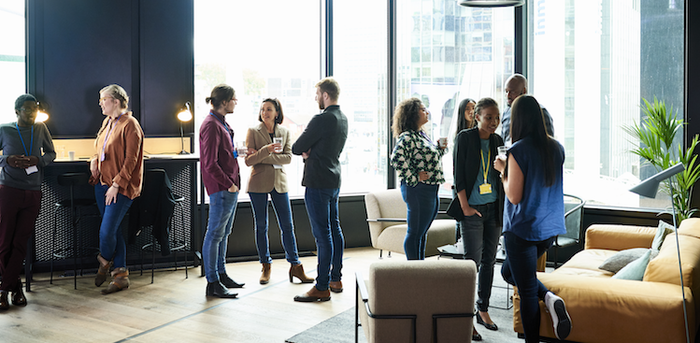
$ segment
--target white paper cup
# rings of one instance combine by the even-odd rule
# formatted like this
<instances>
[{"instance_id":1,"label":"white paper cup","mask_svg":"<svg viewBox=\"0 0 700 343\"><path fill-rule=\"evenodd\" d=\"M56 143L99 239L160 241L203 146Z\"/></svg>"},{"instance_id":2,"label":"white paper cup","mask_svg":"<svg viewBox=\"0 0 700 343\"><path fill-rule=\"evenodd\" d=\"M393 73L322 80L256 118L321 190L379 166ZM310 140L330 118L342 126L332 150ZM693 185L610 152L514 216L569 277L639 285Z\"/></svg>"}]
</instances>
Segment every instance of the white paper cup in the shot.
<instances>
[{"instance_id":1,"label":"white paper cup","mask_svg":"<svg viewBox=\"0 0 700 343\"><path fill-rule=\"evenodd\" d=\"M501 157L505 159L507 156L507 147L503 146L499 146L498 148L497 146L498 156L499 157Z\"/></svg>"},{"instance_id":2,"label":"white paper cup","mask_svg":"<svg viewBox=\"0 0 700 343\"><path fill-rule=\"evenodd\" d=\"M75 158L75 151L70 151L68 152L69 158L70 160L74 160Z\"/></svg>"}]
</instances>

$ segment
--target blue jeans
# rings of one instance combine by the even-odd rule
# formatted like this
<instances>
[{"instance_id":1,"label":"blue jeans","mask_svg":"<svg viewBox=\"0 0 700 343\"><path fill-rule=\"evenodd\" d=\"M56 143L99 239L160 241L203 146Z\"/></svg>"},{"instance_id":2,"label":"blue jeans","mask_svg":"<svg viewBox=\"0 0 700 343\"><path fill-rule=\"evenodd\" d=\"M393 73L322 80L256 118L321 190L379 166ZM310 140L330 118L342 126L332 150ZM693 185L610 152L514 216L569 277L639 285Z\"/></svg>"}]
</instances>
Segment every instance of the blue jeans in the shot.
<instances>
[{"instance_id":1,"label":"blue jeans","mask_svg":"<svg viewBox=\"0 0 700 343\"><path fill-rule=\"evenodd\" d=\"M273 208L276 214L278 224L282 233L282 241L287 261L293 264L299 264L297 245L292 218L290 203L288 193L278 193L274 188L269 194L272 200ZM256 226L256 244L259 257L260 263L272 263L269 250L268 227L268 193L257 193L249 192Z\"/></svg>"},{"instance_id":2,"label":"blue jeans","mask_svg":"<svg viewBox=\"0 0 700 343\"><path fill-rule=\"evenodd\" d=\"M202 251L203 265L205 269L205 276L208 282L214 282L219 281L219 273L226 273L225 267L228 238L232 230L238 197L238 192L230 192L223 190L210 195L209 214L207 229L203 243Z\"/></svg>"},{"instance_id":3,"label":"blue jeans","mask_svg":"<svg viewBox=\"0 0 700 343\"><path fill-rule=\"evenodd\" d=\"M338 206L339 188L306 188L305 195L305 200L308 216L312 227L312 231L317 245L318 257L316 288L321 291L328 290L330 281L340 281L342 276L342 264L344 244L344 238L340 225L338 215Z\"/></svg>"},{"instance_id":4,"label":"blue jeans","mask_svg":"<svg viewBox=\"0 0 700 343\"><path fill-rule=\"evenodd\" d=\"M415 187L408 186L403 180L400 187L403 199L406 203L407 207L407 233L404 242L404 248L406 256L408 260L424 260L428 229L437 215L438 209L438 185L430 185L422 183L418 183Z\"/></svg>"},{"instance_id":5,"label":"blue jeans","mask_svg":"<svg viewBox=\"0 0 700 343\"><path fill-rule=\"evenodd\" d=\"M498 242L502 230L497 215L497 202L487 204L470 206L482 214L482 218L476 215L465 217L460 223L462 239L465 253L463 258L473 260L476 264L479 270L478 281L478 293L477 307L479 311L488 312L492 287Z\"/></svg>"},{"instance_id":6,"label":"blue jeans","mask_svg":"<svg viewBox=\"0 0 700 343\"><path fill-rule=\"evenodd\" d=\"M511 232L504 232L504 241L506 252L506 258L502 266L501 273L505 281L513 285L517 286L520 297L520 313L525 335L526 342L539 342L540 315L539 299L543 300L545 295L549 290L537 279L536 272L538 258L543 254L552 246L555 236L543 241L528 241L521 238Z\"/></svg>"},{"instance_id":7,"label":"blue jeans","mask_svg":"<svg viewBox=\"0 0 700 343\"><path fill-rule=\"evenodd\" d=\"M95 197L102 219L99 233L100 245L100 254L107 260L113 260L115 268L119 268L126 267L126 245L121 226L122 221L132 204L133 200L120 193L117 196L116 201L109 205L105 205L105 195L110 186L98 184L94 186L95 193Z\"/></svg>"}]
</instances>

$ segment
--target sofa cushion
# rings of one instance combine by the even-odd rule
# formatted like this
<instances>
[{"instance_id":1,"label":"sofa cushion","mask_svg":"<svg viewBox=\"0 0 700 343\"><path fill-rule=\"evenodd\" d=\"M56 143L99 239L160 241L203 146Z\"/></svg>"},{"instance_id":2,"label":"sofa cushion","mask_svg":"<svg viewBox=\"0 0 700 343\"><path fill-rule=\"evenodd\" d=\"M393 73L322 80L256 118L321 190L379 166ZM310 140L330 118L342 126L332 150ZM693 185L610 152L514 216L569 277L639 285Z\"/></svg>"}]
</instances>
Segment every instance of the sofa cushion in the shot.
<instances>
[{"instance_id":1,"label":"sofa cushion","mask_svg":"<svg viewBox=\"0 0 700 343\"><path fill-rule=\"evenodd\" d=\"M553 271L553 273L571 275L577 275L591 277L600 277L609 278L614 274L612 273L598 268L604 261L618 252L613 250L591 249L587 249L579 252L563 265Z\"/></svg>"},{"instance_id":2,"label":"sofa cushion","mask_svg":"<svg viewBox=\"0 0 700 343\"><path fill-rule=\"evenodd\" d=\"M618 279L631 280L636 280L640 281L643 279L644 273L646 269L649 262L651 253L653 249L646 249L646 252L642 256L628 264L615 274L612 278Z\"/></svg>"},{"instance_id":3,"label":"sofa cushion","mask_svg":"<svg viewBox=\"0 0 700 343\"><path fill-rule=\"evenodd\" d=\"M680 279L678 257L676 245L676 235L672 234L667 236L659 252L659 255L650 262L645 273L643 281L662 282L680 285ZM680 234L678 243L680 246L684 285L691 288L695 291L700 285L698 282L694 282L694 278L700 277L700 268L697 267L700 263L700 239L693 237Z\"/></svg>"},{"instance_id":4,"label":"sofa cushion","mask_svg":"<svg viewBox=\"0 0 700 343\"><path fill-rule=\"evenodd\" d=\"M659 250L666 236L674 231L674 227L671 225L659 219L659 223L658 225L656 234L652 242L651 248L655 250Z\"/></svg>"},{"instance_id":5,"label":"sofa cushion","mask_svg":"<svg viewBox=\"0 0 700 343\"><path fill-rule=\"evenodd\" d=\"M598 268L604 270L609 271L613 273L617 273L623 268L632 262L638 259L651 250L644 248L634 248L621 251L610 257L605 260ZM652 259L657 256L659 251L652 249L651 257Z\"/></svg>"},{"instance_id":6,"label":"sofa cushion","mask_svg":"<svg viewBox=\"0 0 700 343\"><path fill-rule=\"evenodd\" d=\"M700 218L690 218L683 220L680 224L678 228L678 234L682 235L694 237L700 239Z\"/></svg>"}]
</instances>

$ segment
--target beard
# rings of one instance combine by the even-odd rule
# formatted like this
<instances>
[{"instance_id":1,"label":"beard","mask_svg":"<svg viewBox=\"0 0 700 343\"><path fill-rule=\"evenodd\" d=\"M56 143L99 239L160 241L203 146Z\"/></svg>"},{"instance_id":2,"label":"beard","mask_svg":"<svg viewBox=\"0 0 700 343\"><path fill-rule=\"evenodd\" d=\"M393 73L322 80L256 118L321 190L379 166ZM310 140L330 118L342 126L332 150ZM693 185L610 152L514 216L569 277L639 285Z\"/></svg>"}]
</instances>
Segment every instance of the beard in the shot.
<instances>
[{"instance_id":1,"label":"beard","mask_svg":"<svg viewBox=\"0 0 700 343\"><path fill-rule=\"evenodd\" d=\"M325 106L322 100L320 100L319 102L318 100L318 105L320 110L324 110L325 108Z\"/></svg>"}]
</instances>

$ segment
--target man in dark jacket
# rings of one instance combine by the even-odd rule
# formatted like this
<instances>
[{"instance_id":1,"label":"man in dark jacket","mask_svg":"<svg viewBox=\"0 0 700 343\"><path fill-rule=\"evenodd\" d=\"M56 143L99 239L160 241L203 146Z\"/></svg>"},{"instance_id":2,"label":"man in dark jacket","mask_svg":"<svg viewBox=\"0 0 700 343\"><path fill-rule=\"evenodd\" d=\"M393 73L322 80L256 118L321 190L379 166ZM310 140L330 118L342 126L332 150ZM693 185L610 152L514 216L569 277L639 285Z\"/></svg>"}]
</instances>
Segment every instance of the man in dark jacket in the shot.
<instances>
[{"instance_id":1,"label":"man in dark jacket","mask_svg":"<svg viewBox=\"0 0 700 343\"><path fill-rule=\"evenodd\" d=\"M292 147L292 154L303 156L305 164L302 185L306 187L305 200L307 211L317 245L318 257L318 274L315 286L309 291L294 298L295 301L307 302L326 301L330 300L330 290L337 293L342 291L341 273L344 244L344 240L338 217L338 199L341 180L341 174L339 158L347 138L348 128L347 119L338 106L339 85L333 78L327 77L316 83L316 100L323 112L313 117L304 131Z\"/></svg>"}]
</instances>

